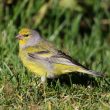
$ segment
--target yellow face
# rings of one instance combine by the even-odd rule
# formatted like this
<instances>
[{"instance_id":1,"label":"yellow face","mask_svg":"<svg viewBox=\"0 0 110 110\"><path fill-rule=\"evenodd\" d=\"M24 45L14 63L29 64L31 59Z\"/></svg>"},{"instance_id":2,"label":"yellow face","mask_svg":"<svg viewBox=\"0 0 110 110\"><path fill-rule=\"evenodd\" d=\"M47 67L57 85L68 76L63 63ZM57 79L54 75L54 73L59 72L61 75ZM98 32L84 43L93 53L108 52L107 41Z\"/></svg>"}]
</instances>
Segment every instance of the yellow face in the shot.
<instances>
[{"instance_id":1,"label":"yellow face","mask_svg":"<svg viewBox=\"0 0 110 110\"><path fill-rule=\"evenodd\" d=\"M19 44L21 45L25 45L28 40L30 39L31 35L31 30L27 28L24 28L20 30L18 35L17 36L18 40L19 38Z\"/></svg>"}]
</instances>

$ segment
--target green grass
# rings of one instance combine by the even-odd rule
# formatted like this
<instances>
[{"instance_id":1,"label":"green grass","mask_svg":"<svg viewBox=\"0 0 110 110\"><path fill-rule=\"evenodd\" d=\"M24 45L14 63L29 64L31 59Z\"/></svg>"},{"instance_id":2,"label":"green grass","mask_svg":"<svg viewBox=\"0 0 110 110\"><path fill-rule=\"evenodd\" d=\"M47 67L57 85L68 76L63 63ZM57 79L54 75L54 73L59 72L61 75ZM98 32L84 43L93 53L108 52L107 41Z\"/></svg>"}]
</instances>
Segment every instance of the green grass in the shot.
<instances>
[{"instance_id":1,"label":"green grass","mask_svg":"<svg viewBox=\"0 0 110 110\"><path fill-rule=\"evenodd\" d=\"M17 2L11 2L10 5L7 2L3 4L1 3L0 7L4 6L4 8L0 8L1 17L0 22L0 110L109 110L110 108L110 48L109 50L110 44L110 24L109 1L104 2L97 0L93 0L93 2L89 2L89 0L85 0L85 2L78 4L72 9L61 8L58 4L60 3L54 1L53 3L45 13L45 15L38 24L36 20L41 16L37 14L41 8L45 4L44 0L38 0L35 2L27 0L20 0ZM47 84L46 84L45 88L41 87L38 87L39 78L27 70L22 64L18 56L18 42L15 38L18 32L22 27L29 27L33 29L39 30L40 34L50 41L54 42L57 48L61 49L65 51L75 59L76 59L82 64L94 70L106 73L107 76L102 78L93 78L90 76L77 74L77 73L62 76L55 80L48 80Z\"/></svg>"}]
</instances>

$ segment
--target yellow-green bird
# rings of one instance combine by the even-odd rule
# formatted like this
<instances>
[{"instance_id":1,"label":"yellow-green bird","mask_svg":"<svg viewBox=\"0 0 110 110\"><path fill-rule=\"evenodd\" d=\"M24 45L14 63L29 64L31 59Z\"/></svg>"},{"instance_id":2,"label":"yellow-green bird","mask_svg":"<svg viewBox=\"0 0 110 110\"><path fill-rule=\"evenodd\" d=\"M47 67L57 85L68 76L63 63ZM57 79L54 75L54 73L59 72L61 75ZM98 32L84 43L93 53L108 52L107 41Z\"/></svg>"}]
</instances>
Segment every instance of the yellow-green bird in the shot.
<instances>
[{"instance_id":1,"label":"yellow-green bird","mask_svg":"<svg viewBox=\"0 0 110 110\"><path fill-rule=\"evenodd\" d=\"M55 46L51 43L42 38L37 31L26 28L24 28L20 30L18 35L16 36L19 40L19 56L25 67L26 67L32 72L41 77L41 81L44 82L46 81L46 78L53 78L60 75L69 73L70 72L79 72L88 74L96 76L101 76L102 74L98 72L96 72L92 70L88 69L74 60L68 55L54 47Z\"/></svg>"}]
</instances>

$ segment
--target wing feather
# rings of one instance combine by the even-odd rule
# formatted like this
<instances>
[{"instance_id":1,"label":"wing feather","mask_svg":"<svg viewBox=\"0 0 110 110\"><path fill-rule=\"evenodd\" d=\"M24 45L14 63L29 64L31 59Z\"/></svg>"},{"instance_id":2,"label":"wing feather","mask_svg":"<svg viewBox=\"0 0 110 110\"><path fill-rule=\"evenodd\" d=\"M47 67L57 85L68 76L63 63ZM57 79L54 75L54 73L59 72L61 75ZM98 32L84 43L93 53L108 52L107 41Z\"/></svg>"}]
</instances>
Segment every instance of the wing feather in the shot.
<instances>
[{"instance_id":1,"label":"wing feather","mask_svg":"<svg viewBox=\"0 0 110 110\"><path fill-rule=\"evenodd\" d=\"M31 49L30 50L29 52L29 47L28 48L28 56L34 60L40 59L42 62L44 60L52 64L54 63L59 64L72 65L76 65L84 68L87 69L87 68L82 65L68 55L61 51L56 49L52 43L42 40L42 41L33 47L30 47L30 48L35 48L33 50L35 51L31 51Z\"/></svg>"}]
</instances>

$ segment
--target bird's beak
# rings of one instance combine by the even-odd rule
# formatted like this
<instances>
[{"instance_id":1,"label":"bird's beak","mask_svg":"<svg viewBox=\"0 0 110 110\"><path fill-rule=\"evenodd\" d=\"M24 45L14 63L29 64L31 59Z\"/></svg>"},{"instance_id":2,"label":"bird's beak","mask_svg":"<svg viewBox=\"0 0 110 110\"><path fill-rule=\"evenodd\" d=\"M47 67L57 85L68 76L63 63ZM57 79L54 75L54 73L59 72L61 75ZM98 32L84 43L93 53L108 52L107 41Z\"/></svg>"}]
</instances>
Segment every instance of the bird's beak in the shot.
<instances>
[{"instance_id":1,"label":"bird's beak","mask_svg":"<svg viewBox=\"0 0 110 110\"><path fill-rule=\"evenodd\" d=\"M23 35L18 34L16 37L16 39L21 40L23 39Z\"/></svg>"}]
</instances>

